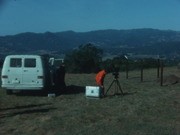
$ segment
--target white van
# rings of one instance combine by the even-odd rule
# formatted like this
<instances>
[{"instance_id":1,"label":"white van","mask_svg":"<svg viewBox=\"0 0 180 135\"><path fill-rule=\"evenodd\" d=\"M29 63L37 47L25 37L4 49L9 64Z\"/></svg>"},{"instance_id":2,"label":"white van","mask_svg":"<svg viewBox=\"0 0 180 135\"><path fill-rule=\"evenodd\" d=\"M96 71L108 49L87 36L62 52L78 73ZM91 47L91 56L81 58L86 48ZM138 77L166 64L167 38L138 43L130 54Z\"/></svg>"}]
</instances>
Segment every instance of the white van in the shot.
<instances>
[{"instance_id":1,"label":"white van","mask_svg":"<svg viewBox=\"0 0 180 135\"><path fill-rule=\"evenodd\" d=\"M6 89L8 94L15 90L41 90L51 85L50 75L50 71L49 60L48 56L32 55L10 55L6 57L3 64L3 65L1 77L2 83L1 87Z\"/></svg>"}]
</instances>

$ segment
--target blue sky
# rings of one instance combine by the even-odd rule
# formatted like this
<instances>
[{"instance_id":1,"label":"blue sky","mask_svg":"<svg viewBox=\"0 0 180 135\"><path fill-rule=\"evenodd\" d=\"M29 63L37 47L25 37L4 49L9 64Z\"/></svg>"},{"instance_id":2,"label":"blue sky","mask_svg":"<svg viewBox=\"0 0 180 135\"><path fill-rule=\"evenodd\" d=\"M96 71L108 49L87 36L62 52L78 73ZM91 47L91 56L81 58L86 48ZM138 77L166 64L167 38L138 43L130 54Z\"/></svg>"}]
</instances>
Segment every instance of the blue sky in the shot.
<instances>
[{"instance_id":1,"label":"blue sky","mask_svg":"<svg viewBox=\"0 0 180 135\"><path fill-rule=\"evenodd\" d=\"M95 30L108 29L125 29L148 28L152 28L166 30L175 30L180 31L180 0L4 0L4 3L0 0L0 35L12 35L24 32L31 32L42 33L47 31L54 32L59 32L63 31L72 30L78 32L83 32Z\"/></svg>"}]
</instances>

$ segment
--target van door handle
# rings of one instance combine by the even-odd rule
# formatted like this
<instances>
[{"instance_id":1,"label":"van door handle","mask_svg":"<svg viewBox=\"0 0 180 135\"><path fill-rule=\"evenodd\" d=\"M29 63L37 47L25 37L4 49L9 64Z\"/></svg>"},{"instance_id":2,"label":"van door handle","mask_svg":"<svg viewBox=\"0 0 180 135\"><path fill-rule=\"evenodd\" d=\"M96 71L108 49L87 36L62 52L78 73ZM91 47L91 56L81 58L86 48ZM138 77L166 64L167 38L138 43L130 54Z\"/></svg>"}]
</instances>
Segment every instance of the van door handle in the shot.
<instances>
[{"instance_id":1,"label":"van door handle","mask_svg":"<svg viewBox=\"0 0 180 135\"><path fill-rule=\"evenodd\" d=\"M24 72L27 72L29 70L24 70Z\"/></svg>"}]
</instances>

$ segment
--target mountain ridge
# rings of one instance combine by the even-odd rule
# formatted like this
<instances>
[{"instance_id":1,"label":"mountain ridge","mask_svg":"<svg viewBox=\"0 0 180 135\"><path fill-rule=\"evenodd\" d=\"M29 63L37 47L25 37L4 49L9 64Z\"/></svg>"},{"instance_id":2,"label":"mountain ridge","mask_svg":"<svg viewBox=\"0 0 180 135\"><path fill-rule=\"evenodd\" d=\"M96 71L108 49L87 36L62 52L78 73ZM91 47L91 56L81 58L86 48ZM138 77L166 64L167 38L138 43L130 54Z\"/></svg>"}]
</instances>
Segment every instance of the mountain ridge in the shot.
<instances>
[{"instance_id":1,"label":"mountain ridge","mask_svg":"<svg viewBox=\"0 0 180 135\"><path fill-rule=\"evenodd\" d=\"M112 29L100 30L85 32L76 32L72 31L56 32L35 33L31 32L22 33L14 35L0 36L0 47L1 51L0 54L9 53L14 53L35 52L42 51L50 53L53 52L60 53L64 53L68 51L78 47L80 45L84 45L90 43L96 45L104 50L105 52L118 53L118 51L122 53L144 53L151 52L152 55L154 49L156 51L153 53L174 53L174 51L179 52L180 48L180 32L171 30L163 30L147 28L142 29L136 29L120 30ZM163 52L164 49L167 50ZM163 49L159 48L163 47ZM173 46L173 48L170 47Z\"/></svg>"}]
</instances>

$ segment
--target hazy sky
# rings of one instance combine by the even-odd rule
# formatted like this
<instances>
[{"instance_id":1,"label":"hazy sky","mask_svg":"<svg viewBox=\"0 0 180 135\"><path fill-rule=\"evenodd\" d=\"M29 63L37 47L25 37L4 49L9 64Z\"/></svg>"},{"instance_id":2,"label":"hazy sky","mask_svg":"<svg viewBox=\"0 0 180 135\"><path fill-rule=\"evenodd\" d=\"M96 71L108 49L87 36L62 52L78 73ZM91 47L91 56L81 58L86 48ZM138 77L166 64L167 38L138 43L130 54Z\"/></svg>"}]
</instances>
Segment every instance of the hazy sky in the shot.
<instances>
[{"instance_id":1,"label":"hazy sky","mask_svg":"<svg viewBox=\"0 0 180 135\"><path fill-rule=\"evenodd\" d=\"M72 30L78 32L83 32L95 30L108 29L123 29L146 28L154 28L166 30L170 29L180 31L180 0L0 0L0 35L11 35L24 32L35 32L39 33L48 31L53 32L59 32L68 30Z\"/></svg>"}]
</instances>

